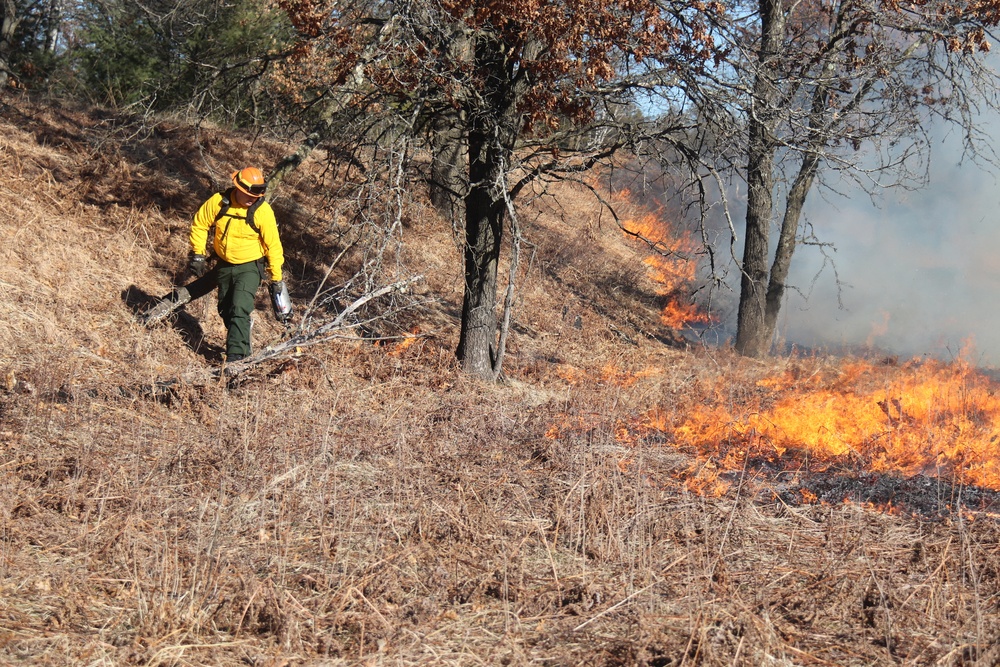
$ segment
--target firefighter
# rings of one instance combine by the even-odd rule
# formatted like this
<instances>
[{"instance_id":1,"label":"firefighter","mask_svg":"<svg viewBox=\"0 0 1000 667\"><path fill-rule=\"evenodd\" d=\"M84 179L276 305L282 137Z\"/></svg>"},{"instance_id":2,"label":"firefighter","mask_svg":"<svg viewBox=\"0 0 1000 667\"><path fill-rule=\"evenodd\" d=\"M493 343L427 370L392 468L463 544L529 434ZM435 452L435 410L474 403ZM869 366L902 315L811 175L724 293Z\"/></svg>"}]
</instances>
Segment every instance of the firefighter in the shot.
<instances>
[{"instance_id":1,"label":"firefighter","mask_svg":"<svg viewBox=\"0 0 1000 667\"><path fill-rule=\"evenodd\" d=\"M210 228L215 227L213 247L217 260L213 269L215 282L218 286L218 311L227 329L226 354L227 362L239 361L250 354L250 316L254 309L255 295L265 275L265 259L273 291L284 291L282 271L283 250L273 209L263 198L266 191L265 175L256 167L247 167L232 174L233 187L226 193L217 193L204 202L194 217L190 234L190 271L201 279L208 271L207 241Z\"/></svg>"},{"instance_id":2,"label":"firefighter","mask_svg":"<svg viewBox=\"0 0 1000 667\"><path fill-rule=\"evenodd\" d=\"M286 324L291 317L291 308L282 274L283 250L273 209L265 200L266 182L263 173L256 167L247 167L232 174L233 188L215 194L203 203L195 215L190 230L190 271L197 279L188 285L174 290L144 316L147 325L160 320L185 304L204 295L218 287L218 311L227 328L226 359L229 363L239 361L251 354L250 328L256 293L263 279L269 276L271 294L276 317ZM212 247L217 260L210 269L207 248L209 232L215 226Z\"/></svg>"}]
</instances>

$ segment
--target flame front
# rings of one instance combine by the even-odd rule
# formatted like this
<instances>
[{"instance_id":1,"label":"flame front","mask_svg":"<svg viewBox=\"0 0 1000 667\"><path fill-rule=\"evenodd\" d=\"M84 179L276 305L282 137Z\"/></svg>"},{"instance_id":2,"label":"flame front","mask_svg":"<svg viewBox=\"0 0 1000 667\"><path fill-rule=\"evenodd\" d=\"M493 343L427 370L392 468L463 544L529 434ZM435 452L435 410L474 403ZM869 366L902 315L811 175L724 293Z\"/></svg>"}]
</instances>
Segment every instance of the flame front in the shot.
<instances>
[{"instance_id":1,"label":"flame front","mask_svg":"<svg viewBox=\"0 0 1000 667\"><path fill-rule=\"evenodd\" d=\"M677 446L688 446L735 469L748 457L787 469L801 468L805 464L816 470L847 462L860 463L866 470L906 475L929 474L953 476L962 482L1000 490L1000 399L995 395L996 385L962 361L947 364L936 362L910 362L891 375L866 362L848 363L831 378L818 375L799 381L786 376L760 381L758 398L737 408L717 404L696 408L671 430Z\"/></svg>"},{"instance_id":2,"label":"flame front","mask_svg":"<svg viewBox=\"0 0 1000 667\"><path fill-rule=\"evenodd\" d=\"M714 386L703 387L708 395L681 412L666 404L628 418L616 417L610 423L600 414L567 416L547 431L547 438L562 438L599 429L610 434L625 454L618 467L628 467L635 446L672 447L692 455L692 464L677 475L685 486L698 493L718 495L728 490L727 474L751 468L784 471L818 472L849 469L911 477L919 474L944 478L949 481L1000 490L1000 400L997 383L962 360L950 363L916 360L897 367L854 360L816 370L805 365L733 390L734 379L722 376ZM663 368L630 373L608 367L598 377L580 373L573 378L578 382L602 382L628 388L642 378L662 374ZM811 501L803 491L803 501Z\"/></svg>"},{"instance_id":3,"label":"flame front","mask_svg":"<svg viewBox=\"0 0 1000 667\"><path fill-rule=\"evenodd\" d=\"M409 333L404 335L402 339L388 351L388 355L393 356L397 356L401 355L416 342L420 339L420 331L419 327L413 327Z\"/></svg>"}]
</instances>

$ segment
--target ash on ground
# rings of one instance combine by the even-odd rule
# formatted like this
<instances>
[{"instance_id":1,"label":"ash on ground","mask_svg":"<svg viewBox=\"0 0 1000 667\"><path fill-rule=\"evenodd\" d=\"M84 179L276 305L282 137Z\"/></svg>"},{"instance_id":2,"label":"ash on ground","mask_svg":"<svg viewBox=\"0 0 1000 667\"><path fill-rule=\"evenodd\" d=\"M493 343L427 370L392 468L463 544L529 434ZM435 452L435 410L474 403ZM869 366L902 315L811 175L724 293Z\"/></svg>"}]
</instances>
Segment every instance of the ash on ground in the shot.
<instances>
[{"instance_id":1,"label":"ash on ground","mask_svg":"<svg viewBox=\"0 0 1000 667\"><path fill-rule=\"evenodd\" d=\"M850 475L820 473L798 478L795 483L776 483L773 487L774 493L784 503L795 506L822 503L832 504L850 502L928 518L943 518L962 511L1000 513L1000 491L955 483L944 479L919 475L908 478L880 473L864 472Z\"/></svg>"}]
</instances>

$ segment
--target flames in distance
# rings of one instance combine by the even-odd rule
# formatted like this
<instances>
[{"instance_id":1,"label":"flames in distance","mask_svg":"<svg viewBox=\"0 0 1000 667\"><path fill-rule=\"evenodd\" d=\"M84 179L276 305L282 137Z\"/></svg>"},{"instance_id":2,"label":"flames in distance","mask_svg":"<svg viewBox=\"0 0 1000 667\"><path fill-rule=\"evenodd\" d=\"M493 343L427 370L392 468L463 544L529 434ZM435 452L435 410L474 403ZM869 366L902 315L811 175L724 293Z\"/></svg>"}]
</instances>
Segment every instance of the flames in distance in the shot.
<instances>
[{"instance_id":1,"label":"flames in distance","mask_svg":"<svg viewBox=\"0 0 1000 667\"><path fill-rule=\"evenodd\" d=\"M653 251L644 260L649 276L656 286L657 294L666 300L660 315L660 324L672 329L680 329L688 325L713 322L713 317L691 301L688 295L694 291L697 265L693 258L698 248L697 244L687 233L675 234L662 216L649 212L638 211L635 216L624 220L621 224L624 233L631 237L640 239ZM629 190L621 189L613 196L616 203L631 203L632 196Z\"/></svg>"}]
</instances>

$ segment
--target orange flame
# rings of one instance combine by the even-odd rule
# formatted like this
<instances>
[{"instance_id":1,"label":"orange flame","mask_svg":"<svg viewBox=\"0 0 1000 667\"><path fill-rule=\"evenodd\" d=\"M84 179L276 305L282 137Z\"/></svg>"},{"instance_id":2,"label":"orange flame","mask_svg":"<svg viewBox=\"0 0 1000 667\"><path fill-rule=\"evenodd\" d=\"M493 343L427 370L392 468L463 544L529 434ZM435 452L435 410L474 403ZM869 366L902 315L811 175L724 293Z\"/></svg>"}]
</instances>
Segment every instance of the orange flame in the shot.
<instances>
[{"instance_id":1,"label":"orange flame","mask_svg":"<svg viewBox=\"0 0 1000 667\"><path fill-rule=\"evenodd\" d=\"M951 474L963 482L1000 490L1000 401L995 384L964 362L912 362L902 367L891 377L865 362L849 363L832 378L817 375L797 381L787 376L771 378L757 384L763 391L757 400L737 408L718 405L700 406L672 430L676 446L693 446L704 456L714 456L733 471L748 456L798 468L804 460L821 469L841 461L859 462L869 471L904 474ZM873 385L872 378L881 376L881 382Z\"/></svg>"},{"instance_id":2,"label":"orange flame","mask_svg":"<svg viewBox=\"0 0 1000 667\"><path fill-rule=\"evenodd\" d=\"M625 233L641 237L659 250L658 254L649 255L644 261L651 278L657 286L656 293L668 299L661 313L661 324L677 330L688 324L713 322L714 318L683 296L696 279L696 264L688 258L698 247L688 233L673 236L666 222L651 212L634 219L625 220L621 225ZM629 196L626 189L623 196Z\"/></svg>"},{"instance_id":3,"label":"orange flame","mask_svg":"<svg viewBox=\"0 0 1000 667\"><path fill-rule=\"evenodd\" d=\"M388 355L393 356L399 356L419 339L419 327L414 327L408 334L404 335L403 339L387 352Z\"/></svg>"},{"instance_id":4,"label":"orange flame","mask_svg":"<svg viewBox=\"0 0 1000 667\"><path fill-rule=\"evenodd\" d=\"M564 414L545 432L545 438L556 439L602 434L624 449L616 464L624 472L632 466L640 446L673 447L695 456L689 468L672 473L679 484L701 495L722 495L730 489L734 472L762 468L810 473L849 468L908 477L916 475L938 476L959 483L1000 490L1000 385L965 362L912 361L899 366L854 360L832 365L791 364L783 373L764 378L739 393L739 401L733 402L732 377L722 377L694 407L679 414L669 406L655 407L637 415L611 418L601 413ZM663 371L657 367L631 373L610 365L593 374L574 368L573 379L579 383L607 383L629 388L640 379ZM804 503L818 502L817 493L805 488L798 490Z\"/></svg>"}]
</instances>

